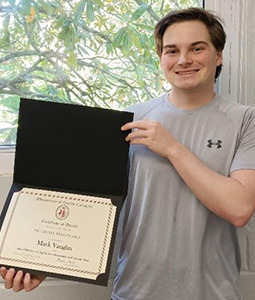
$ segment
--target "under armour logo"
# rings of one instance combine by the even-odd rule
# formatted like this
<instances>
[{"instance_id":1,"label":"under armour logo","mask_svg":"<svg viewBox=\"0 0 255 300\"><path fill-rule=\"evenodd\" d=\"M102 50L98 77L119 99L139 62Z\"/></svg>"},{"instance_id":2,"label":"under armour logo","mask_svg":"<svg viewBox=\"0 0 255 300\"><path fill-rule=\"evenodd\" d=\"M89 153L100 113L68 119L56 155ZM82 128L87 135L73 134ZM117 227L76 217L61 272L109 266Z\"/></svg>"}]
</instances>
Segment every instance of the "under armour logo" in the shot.
<instances>
[{"instance_id":1,"label":"under armour logo","mask_svg":"<svg viewBox=\"0 0 255 300\"><path fill-rule=\"evenodd\" d=\"M217 146L217 148L221 148L222 146L221 147L222 141L221 140L217 140L217 142L212 142L212 140L210 139L207 141L208 143L207 147L212 148L212 146Z\"/></svg>"}]
</instances>

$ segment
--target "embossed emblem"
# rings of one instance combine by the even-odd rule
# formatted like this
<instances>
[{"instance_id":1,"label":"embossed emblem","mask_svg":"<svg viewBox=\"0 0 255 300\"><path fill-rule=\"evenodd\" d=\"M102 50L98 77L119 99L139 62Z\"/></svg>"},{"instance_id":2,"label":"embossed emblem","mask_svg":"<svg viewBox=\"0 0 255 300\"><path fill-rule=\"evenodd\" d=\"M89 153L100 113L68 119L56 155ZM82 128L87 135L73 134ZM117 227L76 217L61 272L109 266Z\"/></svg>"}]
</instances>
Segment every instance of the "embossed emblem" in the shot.
<instances>
[{"instance_id":1,"label":"embossed emblem","mask_svg":"<svg viewBox=\"0 0 255 300\"><path fill-rule=\"evenodd\" d=\"M69 214L69 210L68 206L64 205L60 205L62 206L59 206L56 210L55 214L57 218L57 219L62 220L66 219L67 218Z\"/></svg>"}]
</instances>

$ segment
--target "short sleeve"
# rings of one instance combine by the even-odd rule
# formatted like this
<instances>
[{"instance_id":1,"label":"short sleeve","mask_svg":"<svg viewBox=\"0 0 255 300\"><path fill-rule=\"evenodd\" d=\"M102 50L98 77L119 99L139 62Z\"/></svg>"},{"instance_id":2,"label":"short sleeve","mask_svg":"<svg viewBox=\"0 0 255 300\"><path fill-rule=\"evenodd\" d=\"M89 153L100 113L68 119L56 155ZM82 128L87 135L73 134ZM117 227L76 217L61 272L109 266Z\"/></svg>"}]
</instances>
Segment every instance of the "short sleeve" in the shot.
<instances>
[{"instance_id":1,"label":"short sleeve","mask_svg":"<svg viewBox=\"0 0 255 300\"><path fill-rule=\"evenodd\" d=\"M246 112L244 116L238 141L237 149L230 169L230 173L237 170L246 169L255 169L255 107L250 107Z\"/></svg>"}]
</instances>

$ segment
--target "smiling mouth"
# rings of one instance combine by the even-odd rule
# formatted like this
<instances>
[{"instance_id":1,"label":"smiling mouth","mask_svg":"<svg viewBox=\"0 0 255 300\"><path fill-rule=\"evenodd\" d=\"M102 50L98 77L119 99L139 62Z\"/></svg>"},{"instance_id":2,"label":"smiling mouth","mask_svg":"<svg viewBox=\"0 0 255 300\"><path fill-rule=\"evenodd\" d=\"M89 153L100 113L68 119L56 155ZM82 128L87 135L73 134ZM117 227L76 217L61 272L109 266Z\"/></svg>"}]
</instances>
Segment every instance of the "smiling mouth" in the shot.
<instances>
[{"instance_id":1,"label":"smiling mouth","mask_svg":"<svg viewBox=\"0 0 255 300\"><path fill-rule=\"evenodd\" d=\"M176 74L181 75L189 75L197 73L199 70L192 70L188 71L180 71L176 72Z\"/></svg>"}]
</instances>

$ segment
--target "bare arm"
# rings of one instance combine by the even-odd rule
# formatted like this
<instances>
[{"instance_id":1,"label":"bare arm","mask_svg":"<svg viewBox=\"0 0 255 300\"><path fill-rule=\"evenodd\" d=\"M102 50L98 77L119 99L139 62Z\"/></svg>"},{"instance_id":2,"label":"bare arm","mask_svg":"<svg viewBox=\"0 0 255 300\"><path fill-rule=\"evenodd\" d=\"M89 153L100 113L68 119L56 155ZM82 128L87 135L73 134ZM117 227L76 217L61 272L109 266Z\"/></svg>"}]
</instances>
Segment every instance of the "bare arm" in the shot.
<instances>
[{"instance_id":1,"label":"bare arm","mask_svg":"<svg viewBox=\"0 0 255 300\"><path fill-rule=\"evenodd\" d=\"M151 121L145 120L128 123L122 127L122 130L137 129L127 136L126 140L133 144L138 144L146 146L156 153L168 159L175 168L178 173L196 196L209 210L238 227L244 226L249 220L253 214L255 209L255 170L241 170L233 172L230 177L222 176L208 167L202 162L190 151L181 144L165 129L157 121Z\"/></svg>"},{"instance_id":2,"label":"bare arm","mask_svg":"<svg viewBox=\"0 0 255 300\"><path fill-rule=\"evenodd\" d=\"M38 287L41 282L47 277L43 276L32 276L28 273L25 274L20 270L16 273L14 269L12 268L8 270L6 268L2 267L0 269L0 274L1 276L4 280L4 285L6 289L13 289L13 291L18 292L24 289L25 291L29 292Z\"/></svg>"}]
</instances>

